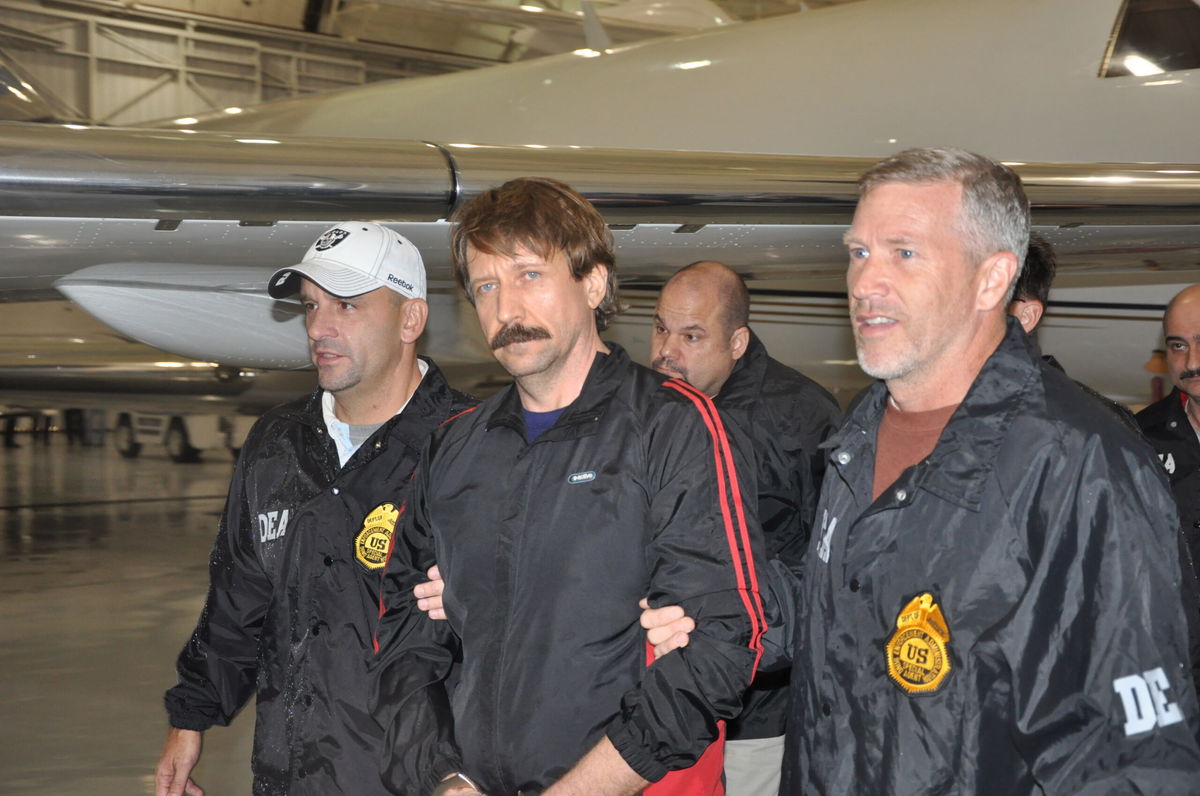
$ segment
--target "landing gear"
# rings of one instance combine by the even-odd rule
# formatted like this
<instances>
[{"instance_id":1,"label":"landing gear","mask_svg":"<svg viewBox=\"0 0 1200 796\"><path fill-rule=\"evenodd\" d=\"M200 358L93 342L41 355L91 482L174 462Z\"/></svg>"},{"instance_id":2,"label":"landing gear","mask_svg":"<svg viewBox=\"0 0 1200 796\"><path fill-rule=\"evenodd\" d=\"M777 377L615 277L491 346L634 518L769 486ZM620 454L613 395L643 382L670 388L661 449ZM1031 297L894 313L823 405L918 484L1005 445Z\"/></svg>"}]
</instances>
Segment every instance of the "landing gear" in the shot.
<instances>
[{"instance_id":1,"label":"landing gear","mask_svg":"<svg viewBox=\"0 0 1200 796\"><path fill-rule=\"evenodd\" d=\"M178 463L187 463L199 461L200 451L191 446L186 427L181 419L177 417L171 420L165 439L165 445L167 453L171 460Z\"/></svg>"},{"instance_id":2,"label":"landing gear","mask_svg":"<svg viewBox=\"0 0 1200 796\"><path fill-rule=\"evenodd\" d=\"M118 419L114 434L115 446L120 455L126 458L135 458L140 454L142 445L136 441L132 421L128 415L123 415Z\"/></svg>"}]
</instances>

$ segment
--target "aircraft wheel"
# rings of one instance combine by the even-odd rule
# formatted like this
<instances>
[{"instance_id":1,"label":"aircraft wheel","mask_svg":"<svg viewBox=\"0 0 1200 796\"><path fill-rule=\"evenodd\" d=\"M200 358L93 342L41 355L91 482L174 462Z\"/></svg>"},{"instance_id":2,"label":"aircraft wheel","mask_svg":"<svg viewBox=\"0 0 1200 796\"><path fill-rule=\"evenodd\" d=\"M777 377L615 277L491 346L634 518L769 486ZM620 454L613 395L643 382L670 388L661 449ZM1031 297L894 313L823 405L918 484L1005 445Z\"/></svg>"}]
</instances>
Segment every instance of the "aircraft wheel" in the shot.
<instances>
[{"instance_id":1,"label":"aircraft wheel","mask_svg":"<svg viewBox=\"0 0 1200 796\"><path fill-rule=\"evenodd\" d=\"M178 418L173 418L168 429L165 440L166 451L171 460L178 463L187 463L199 461L200 451L191 446L187 431L182 421Z\"/></svg>"},{"instance_id":2,"label":"aircraft wheel","mask_svg":"<svg viewBox=\"0 0 1200 796\"><path fill-rule=\"evenodd\" d=\"M115 446L120 455L126 458L136 458L141 451L142 445L136 441L132 424L128 416L122 416L117 423L114 433Z\"/></svg>"}]
</instances>

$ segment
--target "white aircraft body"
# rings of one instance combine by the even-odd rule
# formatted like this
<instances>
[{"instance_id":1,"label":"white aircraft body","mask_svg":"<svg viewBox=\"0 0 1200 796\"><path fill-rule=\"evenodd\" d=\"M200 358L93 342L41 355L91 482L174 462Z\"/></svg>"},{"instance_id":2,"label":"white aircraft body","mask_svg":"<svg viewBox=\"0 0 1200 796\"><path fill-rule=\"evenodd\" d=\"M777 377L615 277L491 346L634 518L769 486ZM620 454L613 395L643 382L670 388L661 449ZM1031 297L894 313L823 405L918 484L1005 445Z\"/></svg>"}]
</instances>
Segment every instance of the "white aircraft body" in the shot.
<instances>
[{"instance_id":1,"label":"white aircraft body","mask_svg":"<svg viewBox=\"0 0 1200 796\"><path fill-rule=\"evenodd\" d=\"M1035 206L1035 222L1057 245L1061 275L1041 340L1076 377L1128 403L1148 400L1150 375L1140 368L1156 345L1162 305L1200 266L1200 117L1198 55L1169 48L1161 58L1149 47L1167 30L1195 25L1200 6L1180 0L1166 29L1129 20L1147 5L1139 0L891 0L851 4L590 54L574 54L465 73L362 87L143 131L10 126L0 134L0 291L11 297L43 297L52 285L127 336L185 356L235 365L296 368L307 361L295 306L269 300L261 290L266 271L295 259L326 225L354 216L389 221L423 248L435 290L450 291L445 219L462 200L513 175L540 174L562 177L594 200L614 226L619 268L631 288L660 282L679 266L701 258L727 261L753 280L755 324L775 354L837 390L850 391L865 382L854 361L845 309L841 236L855 203L854 176L876 159L908 146L956 144L1018 165ZM635 355L643 355L649 292L630 289L634 311L614 329ZM462 356L479 356L478 344L463 342Z\"/></svg>"},{"instance_id":2,"label":"white aircraft body","mask_svg":"<svg viewBox=\"0 0 1200 796\"><path fill-rule=\"evenodd\" d=\"M505 5L485 0L378 0L370 3L344 4L337 14L338 18L352 18L349 28L360 38L372 38L371 29L379 26L412 24L404 12L417 12L512 27L511 42L521 47L520 58L526 59L588 47L600 49L611 47L614 42L628 42L735 23L736 19L708 0L623 0L609 4L581 2L581 11L571 12L533 4ZM346 26L338 23L339 32L347 33Z\"/></svg>"},{"instance_id":3,"label":"white aircraft body","mask_svg":"<svg viewBox=\"0 0 1200 796\"><path fill-rule=\"evenodd\" d=\"M1200 163L1200 142L1192 132L1200 128L1200 73L1191 71L1099 78L1124 0L877 0L837 6L627 46L605 54L586 52L415 80L371 84L326 95L270 103L232 118L222 113L201 119L200 128L319 136L389 138L445 142L789 154L880 158L912 145L958 144L1007 161Z\"/></svg>"}]
</instances>

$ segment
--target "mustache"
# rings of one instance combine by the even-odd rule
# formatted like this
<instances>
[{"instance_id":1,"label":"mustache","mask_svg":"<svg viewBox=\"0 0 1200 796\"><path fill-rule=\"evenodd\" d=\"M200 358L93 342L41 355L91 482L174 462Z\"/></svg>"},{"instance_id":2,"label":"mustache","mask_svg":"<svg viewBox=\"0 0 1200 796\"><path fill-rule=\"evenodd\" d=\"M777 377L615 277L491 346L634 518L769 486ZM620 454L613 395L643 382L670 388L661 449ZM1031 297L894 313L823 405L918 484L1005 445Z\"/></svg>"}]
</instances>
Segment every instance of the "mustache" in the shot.
<instances>
[{"instance_id":1,"label":"mustache","mask_svg":"<svg viewBox=\"0 0 1200 796\"><path fill-rule=\"evenodd\" d=\"M503 326L490 340L491 349L495 350L513 344L551 338L550 332L540 327L528 327L515 323Z\"/></svg>"},{"instance_id":2,"label":"mustache","mask_svg":"<svg viewBox=\"0 0 1200 796\"><path fill-rule=\"evenodd\" d=\"M334 343L327 339L322 339L309 342L310 355L315 355L318 349L322 350L326 352L341 355L346 354L339 344Z\"/></svg>"},{"instance_id":3,"label":"mustache","mask_svg":"<svg viewBox=\"0 0 1200 796\"><path fill-rule=\"evenodd\" d=\"M1200 370L1186 370L1180 373L1178 377L1180 381L1200 376Z\"/></svg>"},{"instance_id":4,"label":"mustache","mask_svg":"<svg viewBox=\"0 0 1200 796\"><path fill-rule=\"evenodd\" d=\"M664 369L682 374L686 382L686 370L678 363L669 357L661 356L652 361L651 366L652 370L660 371Z\"/></svg>"}]
</instances>

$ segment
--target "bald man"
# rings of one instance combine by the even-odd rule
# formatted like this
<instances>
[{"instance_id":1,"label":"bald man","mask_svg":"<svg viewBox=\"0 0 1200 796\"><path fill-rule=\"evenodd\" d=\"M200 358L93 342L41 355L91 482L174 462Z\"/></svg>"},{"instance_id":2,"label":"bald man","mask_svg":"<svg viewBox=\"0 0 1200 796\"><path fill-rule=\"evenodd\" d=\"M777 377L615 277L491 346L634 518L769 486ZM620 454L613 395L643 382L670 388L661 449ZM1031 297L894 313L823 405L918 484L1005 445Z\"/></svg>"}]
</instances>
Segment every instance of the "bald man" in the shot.
<instances>
[{"instance_id":1,"label":"bald man","mask_svg":"<svg viewBox=\"0 0 1200 796\"><path fill-rule=\"evenodd\" d=\"M754 440L757 459L757 504L772 567L786 566L798 572L803 563L824 466L818 446L836 426L841 416L833 397L817 383L769 356L764 345L748 327L749 295L742 278L724 264L704 260L681 269L665 284L656 307L650 354L652 367L661 373L684 380L713 398L720 412L740 425ZM727 796L761 796L778 792L788 705L788 670L760 673L745 698L743 713L728 726L725 769Z\"/></svg>"},{"instance_id":2,"label":"bald man","mask_svg":"<svg viewBox=\"0 0 1200 796\"><path fill-rule=\"evenodd\" d=\"M1164 315L1163 324L1167 364L1174 388L1168 396L1138 412L1137 420L1146 439L1154 446L1167 472L1180 516L1183 564L1191 564L1193 589L1200 574L1197 564L1200 560L1200 285L1193 285L1178 293L1169 304ZM1194 595L1185 591L1185 602L1190 603L1192 668L1197 684L1200 689L1200 610Z\"/></svg>"}]
</instances>

